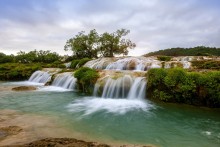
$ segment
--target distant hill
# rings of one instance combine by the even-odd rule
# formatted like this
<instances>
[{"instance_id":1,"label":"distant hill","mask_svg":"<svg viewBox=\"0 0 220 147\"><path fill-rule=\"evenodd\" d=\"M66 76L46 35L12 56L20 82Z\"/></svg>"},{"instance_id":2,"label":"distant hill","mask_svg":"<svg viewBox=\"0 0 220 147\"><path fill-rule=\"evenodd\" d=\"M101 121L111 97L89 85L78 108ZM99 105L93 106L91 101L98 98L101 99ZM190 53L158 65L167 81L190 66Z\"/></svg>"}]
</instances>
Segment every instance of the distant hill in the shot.
<instances>
[{"instance_id":1,"label":"distant hill","mask_svg":"<svg viewBox=\"0 0 220 147\"><path fill-rule=\"evenodd\" d=\"M147 54L143 55L146 56L154 56L158 55L173 56L209 56L213 55L216 56L220 56L220 48L210 47L200 46L196 46L198 47L190 48L173 48L161 50L153 52L151 52Z\"/></svg>"}]
</instances>

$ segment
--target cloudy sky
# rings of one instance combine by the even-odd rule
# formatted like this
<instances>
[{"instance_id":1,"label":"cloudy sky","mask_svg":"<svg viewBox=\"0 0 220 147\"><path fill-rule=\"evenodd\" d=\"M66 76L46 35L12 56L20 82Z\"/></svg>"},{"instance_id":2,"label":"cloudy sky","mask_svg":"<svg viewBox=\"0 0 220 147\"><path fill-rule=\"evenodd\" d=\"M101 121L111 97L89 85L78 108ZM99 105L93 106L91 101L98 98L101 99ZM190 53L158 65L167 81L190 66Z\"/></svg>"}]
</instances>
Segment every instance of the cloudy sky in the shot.
<instances>
[{"instance_id":1,"label":"cloudy sky","mask_svg":"<svg viewBox=\"0 0 220 147\"><path fill-rule=\"evenodd\" d=\"M16 53L21 50L26 52L34 49L41 50L48 50L55 51L61 54L68 54L63 50L66 40L72 37L82 30L88 31L95 28L99 33L108 32L113 32L121 28L129 29L131 32L127 37L137 44L137 47L129 52L129 55L140 55L149 52L172 47L192 47L200 45L220 47L220 0L0 0L0 52L3 52L7 54Z\"/></svg>"}]
</instances>

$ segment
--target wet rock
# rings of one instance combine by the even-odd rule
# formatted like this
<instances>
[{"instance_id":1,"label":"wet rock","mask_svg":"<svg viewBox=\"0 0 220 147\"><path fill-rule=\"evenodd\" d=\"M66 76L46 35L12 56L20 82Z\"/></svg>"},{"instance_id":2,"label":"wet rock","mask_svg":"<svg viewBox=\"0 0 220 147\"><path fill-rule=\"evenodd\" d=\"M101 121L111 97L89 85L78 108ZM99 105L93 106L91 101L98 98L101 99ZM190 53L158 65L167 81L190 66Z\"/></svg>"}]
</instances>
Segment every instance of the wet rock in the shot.
<instances>
[{"instance_id":1,"label":"wet rock","mask_svg":"<svg viewBox=\"0 0 220 147\"><path fill-rule=\"evenodd\" d=\"M1 140L7 137L8 136L12 135L16 135L22 131L23 129L21 127L15 126L7 126L9 127L4 127L0 128L0 140Z\"/></svg>"},{"instance_id":2,"label":"wet rock","mask_svg":"<svg viewBox=\"0 0 220 147\"><path fill-rule=\"evenodd\" d=\"M9 135L4 131L0 131L0 140L6 137L7 136Z\"/></svg>"},{"instance_id":3,"label":"wet rock","mask_svg":"<svg viewBox=\"0 0 220 147\"><path fill-rule=\"evenodd\" d=\"M16 147L22 147L20 146L29 147L40 147L44 146L57 147L68 147L66 146L71 147L110 147L109 145L103 144L98 144L94 142L87 142L82 140L78 140L73 138L46 138L44 139L35 141L24 145L18 146Z\"/></svg>"},{"instance_id":4,"label":"wet rock","mask_svg":"<svg viewBox=\"0 0 220 147\"><path fill-rule=\"evenodd\" d=\"M10 135L15 135L19 133L23 130L21 127L17 126L7 126L9 127L4 127L0 128L0 132L4 132Z\"/></svg>"},{"instance_id":5,"label":"wet rock","mask_svg":"<svg viewBox=\"0 0 220 147\"><path fill-rule=\"evenodd\" d=\"M33 86L18 86L20 87L16 87L12 88L12 90L17 91L27 91L36 90L37 88Z\"/></svg>"}]
</instances>

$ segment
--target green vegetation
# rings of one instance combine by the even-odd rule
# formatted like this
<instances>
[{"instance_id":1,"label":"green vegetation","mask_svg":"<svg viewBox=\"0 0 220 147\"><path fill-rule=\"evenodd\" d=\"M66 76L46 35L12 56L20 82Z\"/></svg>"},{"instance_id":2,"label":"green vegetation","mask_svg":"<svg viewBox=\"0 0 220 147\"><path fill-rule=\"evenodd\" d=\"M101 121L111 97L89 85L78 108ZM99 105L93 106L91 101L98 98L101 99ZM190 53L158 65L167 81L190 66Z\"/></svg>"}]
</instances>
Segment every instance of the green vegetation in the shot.
<instances>
[{"instance_id":1,"label":"green vegetation","mask_svg":"<svg viewBox=\"0 0 220 147\"><path fill-rule=\"evenodd\" d=\"M22 51L18 52L16 56L12 55L5 55L4 53L0 53L0 63L49 63L60 62L61 64L61 56L60 56L55 52L51 53L48 49L48 51L39 50L41 51L34 50L27 53Z\"/></svg>"},{"instance_id":2,"label":"green vegetation","mask_svg":"<svg viewBox=\"0 0 220 147\"><path fill-rule=\"evenodd\" d=\"M75 69L76 69L77 66L80 60L73 60L71 63L70 68Z\"/></svg>"},{"instance_id":3,"label":"green vegetation","mask_svg":"<svg viewBox=\"0 0 220 147\"><path fill-rule=\"evenodd\" d=\"M0 52L0 63L7 63L15 61L14 60L14 56L12 55L7 55L3 53Z\"/></svg>"},{"instance_id":4,"label":"green vegetation","mask_svg":"<svg viewBox=\"0 0 220 147\"><path fill-rule=\"evenodd\" d=\"M171 59L171 57L167 56L159 56L156 58L160 61L170 61Z\"/></svg>"},{"instance_id":5,"label":"green vegetation","mask_svg":"<svg viewBox=\"0 0 220 147\"><path fill-rule=\"evenodd\" d=\"M86 93L92 93L92 91L97 79L99 78L99 74L96 70L86 67L83 67L79 68L79 69L75 71L74 76L76 79L77 77L77 82L79 90L81 90Z\"/></svg>"},{"instance_id":6,"label":"green vegetation","mask_svg":"<svg viewBox=\"0 0 220 147\"><path fill-rule=\"evenodd\" d=\"M207 60L209 61L205 60L203 61L191 61L193 67L199 69L220 69L220 61L215 61Z\"/></svg>"},{"instance_id":7,"label":"green vegetation","mask_svg":"<svg viewBox=\"0 0 220 147\"><path fill-rule=\"evenodd\" d=\"M75 69L82 67L85 63L91 60L92 59L86 58L82 58L84 59L77 60L73 60L71 63L70 68Z\"/></svg>"},{"instance_id":8,"label":"green vegetation","mask_svg":"<svg viewBox=\"0 0 220 147\"><path fill-rule=\"evenodd\" d=\"M148 71L147 75L148 81L147 94L149 98L168 102L186 103L187 104L203 106L214 107L220 107L220 71L215 71L203 73L193 72L187 72L184 70L179 68L176 68L172 69L152 69Z\"/></svg>"},{"instance_id":9,"label":"green vegetation","mask_svg":"<svg viewBox=\"0 0 220 147\"><path fill-rule=\"evenodd\" d=\"M48 49L48 51L39 50L41 51L33 50L35 51L31 51L27 53L20 51L16 57L15 55L15 60L20 63L52 63L56 61L60 61L61 59L61 57L56 53L55 52L51 53Z\"/></svg>"},{"instance_id":10,"label":"green vegetation","mask_svg":"<svg viewBox=\"0 0 220 147\"><path fill-rule=\"evenodd\" d=\"M5 81L8 80L24 80L29 78L34 71L39 70L43 67L40 66L40 64L30 64L14 63L7 63L3 64L0 64L0 79Z\"/></svg>"},{"instance_id":11,"label":"green vegetation","mask_svg":"<svg viewBox=\"0 0 220 147\"><path fill-rule=\"evenodd\" d=\"M190 48L173 48L161 50L154 52L149 53L144 56L148 56L163 55L166 56L209 56L213 55L216 56L220 56L220 48L210 47L200 46L196 46L198 47Z\"/></svg>"},{"instance_id":12,"label":"green vegetation","mask_svg":"<svg viewBox=\"0 0 220 147\"><path fill-rule=\"evenodd\" d=\"M80 60L78 64L78 67L81 67L86 63L92 59L86 58L84 58Z\"/></svg>"},{"instance_id":13,"label":"green vegetation","mask_svg":"<svg viewBox=\"0 0 220 147\"><path fill-rule=\"evenodd\" d=\"M24 63L4 63L0 64L0 79L1 81L14 80L26 80L30 77L32 73L43 68L65 68L65 65L61 64L57 61L53 62L55 63Z\"/></svg>"},{"instance_id":14,"label":"green vegetation","mask_svg":"<svg viewBox=\"0 0 220 147\"><path fill-rule=\"evenodd\" d=\"M0 53L0 80L21 80L28 79L34 71L38 70L42 68L65 68L65 65L62 63L61 58L58 54L54 52L52 53L49 51L41 51L43 50L38 51L34 50L27 53L20 51L17 56L11 55L7 55L3 53Z\"/></svg>"},{"instance_id":15,"label":"green vegetation","mask_svg":"<svg viewBox=\"0 0 220 147\"><path fill-rule=\"evenodd\" d=\"M87 34L86 35L84 31L80 32L74 37L68 40L67 41L65 47L64 45L64 50L72 50L73 52L74 57L78 59L85 58L97 58L98 56L99 55L105 57L112 57L117 54L120 55L120 54L127 55L128 51L129 47L131 49L137 46L128 39L121 38L127 35L130 31L125 29L117 30L116 32L110 33L106 32L100 35L94 30L96 29L92 30Z\"/></svg>"}]
</instances>

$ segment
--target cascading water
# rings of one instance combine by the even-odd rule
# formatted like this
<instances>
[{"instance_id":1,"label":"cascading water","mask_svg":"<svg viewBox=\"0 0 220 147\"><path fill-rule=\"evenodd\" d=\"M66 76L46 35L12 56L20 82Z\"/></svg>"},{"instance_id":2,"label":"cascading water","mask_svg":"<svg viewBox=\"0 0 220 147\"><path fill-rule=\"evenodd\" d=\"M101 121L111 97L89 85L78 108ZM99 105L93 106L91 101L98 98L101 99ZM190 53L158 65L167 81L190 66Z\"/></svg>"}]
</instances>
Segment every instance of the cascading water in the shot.
<instances>
[{"instance_id":1,"label":"cascading water","mask_svg":"<svg viewBox=\"0 0 220 147\"><path fill-rule=\"evenodd\" d=\"M141 71L145 71L151 68L159 68L161 67L161 63L159 61L152 57L147 57L149 58L143 57L130 57L126 58L102 58L94 60L88 62L83 66L88 67L95 69L99 69L114 70L132 70Z\"/></svg>"},{"instance_id":2,"label":"cascading water","mask_svg":"<svg viewBox=\"0 0 220 147\"><path fill-rule=\"evenodd\" d=\"M41 83L45 83L50 80L51 76L48 72L40 71L35 71L31 76L28 81L32 82Z\"/></svg>"},{"instance_id":3,"label":"cascading water","mask_svg":"<svg viewBox=\"0 0 220 147\"><path fill-rule=\"evenodd\" d=\"M146 86L146 82L144 77L138 77L134 78L129 75L123 75L125 76L115 79L114 79L110 77L103 79L105 81L97 81L103 83L104 82L103 90L101 97L104 98L118 98L137 99L144 99L145 95ZM97 83L95 86L94 91L94 95L97 96L100 88L103 88L100 86L101 85Z\"/></svg>"},{"instance_id":4,"label":"cascading water","mask_svg":"<svg viewBox=\"0 0 220 147\"><path fill-rule=\"evenodd\" d=\"M148 110L153 108L153 105L144 100L145 96L146 88L146 82L145 77L133 77L129 75L125 75L116 79L107 76L97 81L94 91L94 97L89 97L82 99L75 100L75 101L67 106L68 110L72 112L81 112L85 114L83 115L89 115L98 111L107 111L107 113L124 114L130 111L137 110L148 111ZM99 92L102 91L101 95Z\"/></svg>"},{"instance_id":5,"label":"cascading water","mask_svg":"<svg viewBox=\"0 0 220 147\"><path fill-rule=\"evenodd\" d=\"M145 77L139 77L135 78L134 82L131 87L130 89L127 97L129 98L127 99L137 99L135 98L140 99L144 99L145 97L146 88L146 84Z\"/></svg>"},{"instance_id":6,"label":"cascading water","mask_svg":"<svg viewBox=\"0 0 220 147\"><path fill-rule=\"evenodd\" d=\"M77 79L72 76L72 73L64 73L62 74L61 74L56 77L52 83L52 86L62 87L63 88L73 90L75 88L76 82Z\"/></svg>"},{"instance_id":7,"label":"cascading water","mask_svg":"<svg viewBox=\"0 0 220 147\"><path fill-rule=\"evenodd\" d=\"M182 67L187 69L191 67L191 65L190 61L194 60L193 57L187 57L175 57L170 61L165 61L167 62L161 61L160 61L155 57L131 57L121 58L123 57L117 58L102 58L94 60L92 60L86 63L84 66L89 67L95 69L117 70L125 70L146 71L152 68L165 68Z\"/></svg>"},{"instance_id":8,"label":"cascading water","mask_svg":"<svg viewBox=\"0 0 220 147\"><path fill-rule=\"evenodd\" d=\"M133 82L133 80L130 75L126 75L117 79L116 80L109 77L107 80L103 89L102 98L123 98L127 97L128 92Z\"/></svg>"}]
</instances>

